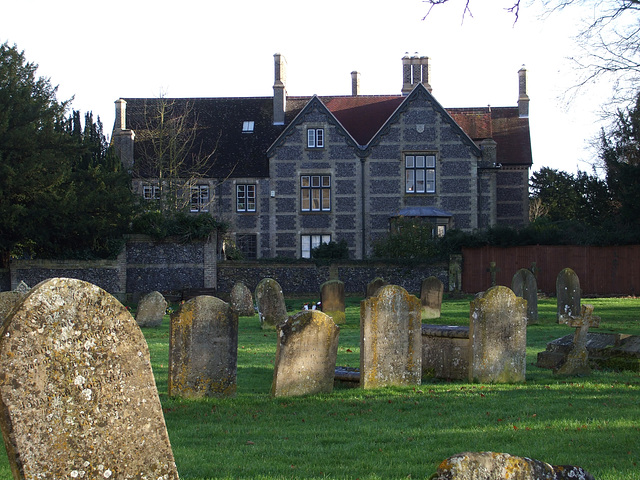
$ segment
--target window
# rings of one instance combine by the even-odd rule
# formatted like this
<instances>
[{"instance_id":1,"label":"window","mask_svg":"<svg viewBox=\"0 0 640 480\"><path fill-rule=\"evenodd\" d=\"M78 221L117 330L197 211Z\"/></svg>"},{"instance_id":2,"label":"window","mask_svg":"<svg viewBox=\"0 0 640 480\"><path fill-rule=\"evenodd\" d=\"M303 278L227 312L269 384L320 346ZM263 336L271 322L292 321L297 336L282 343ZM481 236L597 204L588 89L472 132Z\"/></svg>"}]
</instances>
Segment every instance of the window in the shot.
<instances>
[{"instance_id":1,"label":"window","mask_svg":"<svg viewBox=\"0 0 640 480\"><path fill-rule=\"evenodd\" d=\"M314 129L311 128L307 130L308 138L308 148L324 148L324 129L320 128Z\"/></svg>"},{"instance_id":2,"label":"window","mask_svg":"<svg viewBox=\"0 0 640 480\"><path fill-rule=\"evenodd\" d=\"M198 185L191 187L191 193L190 212L207 212L209 204L209 185Z\"/></svg>"},{"instance_id":3,"label":"window","mask_svg":"<svg viewBox=\"0 0 640 480\"><path fill-rule=\"evenodd\" d=\"M244 121L243 123L243 127L242 132L245 133L253 133L254 129L254 121Z\"/></svg>"},{"instance_id":4,"label":"window","mask_svg":"<svg viewBox=\"0 0 640 480\"><path fill-rule=\"evenodd\" d=\"M331 242L331 235L325 234L316 234L312 235L301 235L301 258L311 258L311 249L319 247L323 243L327 243L327 244Z\"/></svg>"},{"instance_id":5,"label":"window","mask_svg":"<svg viewBox=\"0 0 640 480\"><path fill-rule=\"evenodd\" d=\"M410 155L405 155L406 193L435 193L435 173L436 159L435 155L427 155L423 154L419 155L412 154Z\"/></svg>"},{"instance_id":6,"label":"window","mask_svg":"<svg viewBox=\"0 0 640 480\"><path fill-rule=\"evenodd\" d=\"M143 198L146 200L158 200L159 198L159 186L155 185L154 185L147 184L143 185Z\"/></svg>"},{"instance_id":7,"label":"window","mask_svg":"<svg viewBox=\"0 0 640 480\"><path fill-rule=\"evenodd\" d=\"M236 237L236 246L243 255L245 259L257 259L257 235L253 234L237 234Z\"/></svg>"},{"instance_id":8,"label":"window","mask_svg":"<svg viewBox=\"0 0 640 480\"><path fill-rule=\"evenodd\" d=\"M331 177L328 175L304 175L300 177L301 179L301 211L331 211Z\"/></svg>"},{"instance_id":9,"label":"window","mask_svg":"<svg viewBox=\"0 0 640 480\"><path fill-rule=\"evenodd\" d=\"M256 184L243 184L241 185L236 185L237 211L240 212L256 212Z\"/></svg>"}]
</instances>

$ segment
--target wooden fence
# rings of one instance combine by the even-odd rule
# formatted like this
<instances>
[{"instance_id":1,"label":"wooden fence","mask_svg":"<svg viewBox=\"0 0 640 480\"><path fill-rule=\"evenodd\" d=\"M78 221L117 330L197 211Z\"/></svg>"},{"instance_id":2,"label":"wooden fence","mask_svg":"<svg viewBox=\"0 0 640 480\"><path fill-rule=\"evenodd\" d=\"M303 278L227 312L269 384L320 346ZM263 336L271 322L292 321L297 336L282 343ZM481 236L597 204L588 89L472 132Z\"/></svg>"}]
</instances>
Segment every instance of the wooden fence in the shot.
<instances>
[{"instance_id":1,"label":"wooden fence","mask_svg":"<svg viewBox=\"0 0 640 480\"><path fill-rule=\"evenodd\" d=\"M501 248L497 247L463 248L462 288L465 293L476 293L492 287L492 276L494 276L496 284L510 287L512 278L518 269L523 268L534 269L536 276L539 290L550 295L555 295L556 277L561 270L568 267L574 270L579 278L583 295L626 295L633 296L640 295L640 245L599 247L583 246L529 246ZM496 267L491 267L493 261Z\"/></svg>"}]
</instances>

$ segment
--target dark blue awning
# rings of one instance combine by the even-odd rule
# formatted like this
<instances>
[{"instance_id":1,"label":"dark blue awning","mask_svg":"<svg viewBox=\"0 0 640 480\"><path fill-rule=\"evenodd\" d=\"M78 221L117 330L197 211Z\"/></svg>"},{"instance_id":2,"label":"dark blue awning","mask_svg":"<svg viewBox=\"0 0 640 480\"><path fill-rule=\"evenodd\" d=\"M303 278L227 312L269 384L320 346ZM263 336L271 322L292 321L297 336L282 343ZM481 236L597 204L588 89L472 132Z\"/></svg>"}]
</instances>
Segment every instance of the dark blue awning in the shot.
<instances>
[{"instance_id":1,"label":"dark blue awning","mask_svg":"<svg viewBox=\"0 0 640 480\"><path fill-rule=\"evenodd\" d=\"M450 213L440 209L432 207L422 207L419 206L415 207L406 207L401 209L391 217L436 217L451 218L453 215Z\"/></svg>"}]
</instances>

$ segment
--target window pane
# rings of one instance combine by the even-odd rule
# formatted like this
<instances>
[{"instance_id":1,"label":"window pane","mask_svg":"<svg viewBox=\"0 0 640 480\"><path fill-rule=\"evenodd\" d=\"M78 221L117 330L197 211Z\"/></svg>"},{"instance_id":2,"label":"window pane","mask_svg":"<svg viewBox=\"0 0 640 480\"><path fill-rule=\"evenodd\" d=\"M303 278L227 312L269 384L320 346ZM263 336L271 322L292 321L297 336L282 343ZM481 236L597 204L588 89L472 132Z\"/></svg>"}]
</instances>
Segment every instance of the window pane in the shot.
<instances>
[{"instance_id":1,"label":"window pane","mask_svg":"<svg viewBox=\"0 0 640 480\"><path fill-rule=\"evenodd\" d=\"M324 145L324 130L322 129L316 129L316 147L323 147Z\"/></svg>"},{"instance_id":2,"label":"window pane","mask_svg":"<svg viewBox=\"0 0 640 480\"><path fill-rule=\"evenodd\" d=\"M308 235L302 235L301 238L301 254L302 258L310 258L311 256L311 237Z\"/></svg>"},{"instance_id":3,"label":"window pane","mask_svg":"<svg viewBox=\"0 0 640 480\"><path fill-rule=\"evenodd\" d=\"M430 193L436 192L435 191L435 170L426 170L426 191Z\"/></svg>"},{"instance_id":4,"label":"window pane","mask_svg":"<svg viewBox=\"0 0 640 480\"><path fill-rule=\"evenodd\" d=\"M408 156L410 155L406 156L406 168L414 168L415 164L414 163L415 157L413 156Z\"/></svg>"},{"instance_id":5,"label":"window pane","mask_svg":"<svg viewBox=\"0 0 640 480\"><path fill-rule=\"evenodd\" d=\"M311 190L312 194L312 210L315 211L319 211L320 209L320 190L318 189L313 189Z\"/></svg>"},{"instance_id":6,"label":"window pane","mask_svg":"<svg viewBox=\"0 0 640 480\"><path fill-rule=\"evenodd\" d=\"M247 210L250 211L255 211L255 199L256 201L255 185L247 185L247 196L246 200L247 204Z\"/></svg>"},{"instance_id":7,"label":"window pane","mask_svg":"<svg viewBox=\"0 0 640 480\"><path fill-rule=\"evenodd\" d=\"M308 176L302 176L301 179L301 187L309 187L310 185L310 177Z\"/></svg>"},{"instance_id":8,"label":"window pane","mask_svg":"<svg viewBox=\"0 0 640 480\"><path fill-rule=\"evenodd\" d=\"M330 197L331 197L329 189L323 189L322 192L322 210L325 211L329 211L331 210L331 206Z\"/></svg>"},{"instance_id":9,"label":"window pane","mask_svg":"<svg viewBox=\"0 0 640 480\"><path fill-rule=\"evenodd\" d=\"M331 235L322 235L322 243L327 243L327 244L331 242Z\"/></svg>"},{"instance_id":10,"label":"window pane","mask_svg":"<svg viewBox=\"0 0 640 480\"><path fill-rule=\"evenodd\" d=\"M311 249L316 248L320 245L321 241L321 236L319 235L312 235L311 238Z\"/></svg>"},{"instance_id":11,"label":"window pane","mask_svg":"<svg viewBox=\"0 0 640 480\"><path fill-rule=\"evenodd\" d=\"M407 170L406 173L406 192L409 193L413 193L415 188L414 181L414 173L416 173L412 170Z\"/></svg>"},{"instance_id":12,"label":"window pane","mask_svg":"<svg viewBox=\"0 0 640 480\"><path fill-rule=\"evenodd\" d=\"M302 202L301 209L304 211L309 211L310 209L310 190L304 188L301 192L301 204Z\"/></svg>"},{"instance_id":13,"label":"window pane","mask_svg":"<svg viewBox=\"0 0 640 480\"><path fill-rule=\"evenodd\" d=\"M426 167L429 168L435 168L435 156L427 156L426 159Z\"/></svg>"},{"instance_id":14,"label":"window pane","mask_svg":"<svg viewBox=\"0 0 640 480\"><path fill-rule=\"evenodd\" d=\"M312 176L311 179L311 187L314 188L320 187L320 177L318 176Z\"/></svg>"},{"instance_id":15,"label":"window pane","mask_svg":"<svg viewBox=\"0 0 640 480\"><path fill-rule=\"evenodd\" d=\"M425 191L425 170L416 170L415 175L416 173L416 193L424 193Z\"/></svg>"},{"instance_id":16,"label":"window pane","mask_svg":"<svg viewBox=\"0 0 640 480\"><path fill-rule=\"evenodd\" d=\"M415 157L415 164L416 168L424 168L425 166L425 156L421 155Z\"/></svg>"},{"instance_id":17,"label":"window pane","mask_svg":"<svg viewBox=\"0 0 640 480\"><path fill-rule=\"evenodd\" d=\"M322 176L322 187L330 187L330 176Z\"/></svg>"},{"instance_id":18,"label":"window pane","mask_svg":"<svg viewBox=\"0 0 640 480\"><path fill-rule=\"evenodd\" d=\"M315 130L313 129L308 129L308 147L312 148L316 146L315 139Z\"/></svg>"}]
</instances>

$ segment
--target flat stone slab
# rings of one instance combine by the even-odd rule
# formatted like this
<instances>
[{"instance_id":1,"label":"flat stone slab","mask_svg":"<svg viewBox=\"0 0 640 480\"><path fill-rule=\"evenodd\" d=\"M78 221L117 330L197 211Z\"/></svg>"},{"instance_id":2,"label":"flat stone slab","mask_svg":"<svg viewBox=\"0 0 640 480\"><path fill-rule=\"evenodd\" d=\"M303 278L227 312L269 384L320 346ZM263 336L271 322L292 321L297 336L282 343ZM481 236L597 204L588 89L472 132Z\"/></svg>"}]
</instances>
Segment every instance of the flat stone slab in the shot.
<instances>
[{"instance_id":1,"label":"flat stone slab","mask_svg":"<svg viewBox=\"0 0 640 480\"><path fill-rule=\"evenodd\" d=\"M469 339L469 327L467 326L434 325L428 324L423 324L421 328L422 328L422 335L425 336L444 337L449 338L462 338Z\"/></svg>"}]
</instances>

